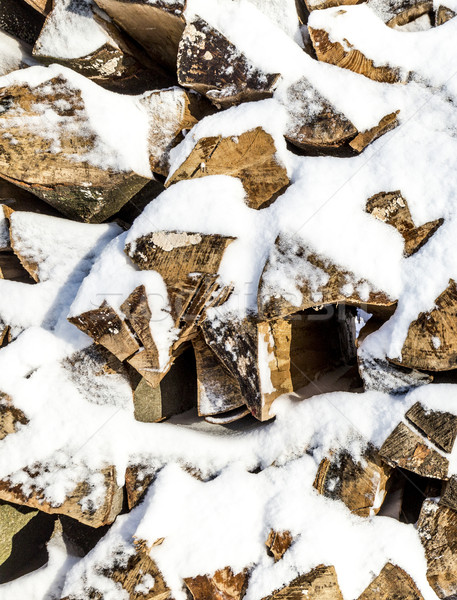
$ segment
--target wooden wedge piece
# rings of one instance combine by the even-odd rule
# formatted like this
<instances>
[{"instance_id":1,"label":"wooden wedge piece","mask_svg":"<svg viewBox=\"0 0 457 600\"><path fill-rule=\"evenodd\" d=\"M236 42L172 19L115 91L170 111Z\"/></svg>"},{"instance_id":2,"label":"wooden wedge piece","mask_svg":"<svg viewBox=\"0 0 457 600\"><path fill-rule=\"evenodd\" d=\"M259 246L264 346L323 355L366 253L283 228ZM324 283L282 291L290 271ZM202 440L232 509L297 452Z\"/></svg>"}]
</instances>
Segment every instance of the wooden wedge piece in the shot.
<instances>
[{"instance_id":1,"label":"wooden wedge piece","mask_svg":"<svg viewBox=\"0 0 457 600\"><path fill-rule=\"evenodd\" d=\"M26 425L29 421L22 411L14 406L12 399L6 394L0 392L0 440L4 439L7 435L15 433L20 425Z\"/></svg>"},{"instance_id":2,"label":"wooden wedge piece","mask_svg":"<svg viewBox=\"0 0 457 600\"><path fill-rule=\"evenodd\" d=\"M423 600L423 597L417 587L412 578L401 568L391 563L387 563L383 568L379 574L359 597L358 600L391 600L395 598L395 600Z\"/></svg>"},{"instance_id":3,"label":"wooden wedge piece","mask_svg":"<svg viewBox=\"0 0 457 600\"><path fill-rule=\"evenodd\" d=\"M319 565L306 574L298 577L281 589L276 591L261 600L300 600L305 597L308 600L344 600L338 584L337 576L334 566L329 566Z\"/></svg>"},{"instance_id":4,"label":"wooden wedge piece","mask_svg":"<svg viewBox=\"0 0 457 600\"><path fill-rule=\"evenodd\" d=\"M406 413L406 418L418 429L422 432L436 445L446 452L451 453L457 434L457 416L448 412L432 411L425 408L420 402L416 402Z\"/></svg>"},{"instance_id":5,"label":"wooden wedge piece","mask_svg":"<svg viewBox=\"0 0 457 600\"><path fill-rule=\"evenodd\" d=\"M275 562L278 562L284 555L290 547L293 541L292 534L288 531L280 531L278 532L271 530L267 539L266 544L269 555L270 553L273 557Z\"/></svg>"},{"instance_id":6,"label":"wooden wedge piece","mask_svg":"<svg viewBox=\"0 0 457 600\"><path fill-rule=\"evenodd\" d=\"M184 580L187 587L191 593L194 600L242 600L246 591L248 580L248 569L236 574L235 575L230 567L226 567L215 572L212 576L208 575L202 575L191 578L185 578Z\"/></svg>"}]
</instances>

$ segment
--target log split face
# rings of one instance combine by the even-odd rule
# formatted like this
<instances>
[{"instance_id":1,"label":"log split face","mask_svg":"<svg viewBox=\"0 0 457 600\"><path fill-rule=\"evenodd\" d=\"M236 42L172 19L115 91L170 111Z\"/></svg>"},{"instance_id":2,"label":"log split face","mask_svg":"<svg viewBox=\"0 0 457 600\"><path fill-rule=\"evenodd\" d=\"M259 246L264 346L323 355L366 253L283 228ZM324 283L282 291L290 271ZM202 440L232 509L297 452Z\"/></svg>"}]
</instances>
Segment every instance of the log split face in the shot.
<instances>
[{"instance_id":1,"label":"log split face","mask_svg":"<svg viewBox=\"0 0 457 600\"><path fill-rule=\"evenodd\" d=\"M191 88L206 96L219 108L224 108L248 101L255 101L272 96L276 84L279 78L279 74L265 74L254 67L248 60L228 39L202 19L198 18L187 24L179 45L178 58L178 80L181 85Z\"/></svg>"},{"instance_id":2,"label":"log split face","mask_svg":"<svg viewBox=\"0 0 457 600\"><path fill-rule=\"evenodd\" d=\"M301 600L304 598L311 600L344 600L338 584L337 576L334 566L329 566L319 565L308 573L300 576L295 579L283 588L262 599L263 600Z\"/></svg>"},{"instance_id":3,"label":"log split face","mask_svg":"<svg viewBox=\"0 0 457 600\"><path fill-rule=\"evenodd\" d=\"M359 596L358 600L424 600L421 594L412 578L402 569L395 564L387 563L378 575L363 593Z\"/></svg>"},{"instance_id":4,"label":"log split face","mask_svg":"<svg viewBox=\"0 0 457 600\"><path fill-rule=\"evenodd\" d=\"M249 569L246 569L239 573L234 574L230 566L215 572L212 576L202 575L192 578L186 578L184 581L194 600L240 600L244 597L248 582Z\"/></svg>"},{"instance_id":5,"label":"log split face","mask_svg":"<svg viewBox=\"0 0 457 600\"><path fill-rule=\"evenodd\" d=\"M184 161L170 176L166 183L166 187L181 180L189 180L217 174L229 175L240 178L246 192L246 203L251 208L257 209L265 207L272 203L286 188L290 184L285 167L281 165L276 156L277 150L273 138L261 126L237 136L225 137L220 136L204 138L198 140L189 155Z\"/></svg>"}]
</instances>

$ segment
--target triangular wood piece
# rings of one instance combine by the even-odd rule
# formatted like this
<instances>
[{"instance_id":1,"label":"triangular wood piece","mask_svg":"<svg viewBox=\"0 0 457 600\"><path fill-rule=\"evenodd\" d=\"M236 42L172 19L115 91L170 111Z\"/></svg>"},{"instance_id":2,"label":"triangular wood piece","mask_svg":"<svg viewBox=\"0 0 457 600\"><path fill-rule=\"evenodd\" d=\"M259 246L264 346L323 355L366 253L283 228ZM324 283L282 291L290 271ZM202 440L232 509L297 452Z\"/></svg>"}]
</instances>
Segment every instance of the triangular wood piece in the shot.
<instances>
[{"instance_id":1,"label":"triangular wood piece","mask_svg":"<svg viewBox=\"0 0 457 600\"><path fill-rule=\"evenodd\" d=\"M166 187L181 180L188 180L213 175L228 175L237 177L241 180L247 195L246 203L251 208L258 209L271 203L290 184L286 169L278 161L276 155L277 151L273 137L260 126L237 136L224 137L220 136L203 138L197 141L189 155L170 176L166 183Z\"/></svg>"},{"instance_id":2,"label":"triangular wood piece","mask_svg":"<svg viewBox=\"0 0 457 600\"><path fill-rule=\"evenodd\" d=\"M181 85L191 88L205 95L215 104L219 107L226 107L248 101L253 101L272 96L276 81L280 78L278 74L265 74L254 67L247 59L228 39L202 19L198 18L187 24L179 45L178 60L178 80Z\"/></svg>"},{"instance_id":3,"label":"triangular wood piece","mask_svg":"<svg viewBox=\"0 0 457 600\"><path fill-rule=\"evenodd\" d=\"M412 578L402 569L396 565L387 563L376 578L372 582L364 592L359 596L358 600L423 600L423 597L417 587Z\"/></svg>"},{"instance_id":4,"label":"triangular wood piece","mask_svg":"<svg viewBox=\"0 0 457 600\"><path fill-rule=\"evenodd\" d=\"M435 21L436 27L445 23L456 16L457 16L456 12L444 6L439 6L437 10L436 9Z\"/></svg>"},{"instance_id":5,"label":"triangular wood piece","mask_svg":"<svg viewBox=\"0 0 457 600\"><path fill-rule=\"evenodd\" d=\"M28 424L28 420L22 411L14 406L12 399L6 394L0 392L0 441L8 435L16 432L19 426Z\"/></svg>"},{"instance_id":6,"label":"triangular wood piece","mask_svg":"<svg viewBox=\"0 0 457 600\"><path fill-rule=\"evenodd\" d=\"M407 258L416 252L422 247L444 222L443 219L438 219L416 227L412 219L407 202L402 196L400 191L393 192L383 192L375 195L367 201L366 210L376 218L381 221L396 228L403 237L405 241L404 253Z\"/></svg>"},{"instance_id":7,"label":"triangular wood piece","mask_svg":"<svg viewBox=\"0 0 457 600\"><path fill-rule=\"evenodd\" d=\"M329 458L325 458L321 462L315 479L314 486L318 492L331 499L340 500L355 514L362 516L371 516L377 514L380 509L386 494L386 488L391 470L387 465L383 464L374 448L369 448L360 460L355 461L348 451L337 452Z\"/></svg>"},{"instance_id":8,"label":"triangular wood piece","mask_svg":"<svg viewBox=\"0 0 457 600\"><path fill-rule=\"evenodd\" d=\"M267 539L266 544L269 555L270 553L273 557L275 562L278 562L285 554L292 544L293 540L291 533L288 531L281 531L277 532L273 530L271 530Z\"/></svg>"},{"instance_id":9,"label":"triangular wood piece","mask_svg":"<svg viewBox=\"0 0 457 600\"><path fill-rule=\"evenodd\" d=\"M412 424L422 432L436 445L446 452L451 453L457 434L457 415L447 412L433 411L426 408L419 402L416 402L407 412L405 416Z\"/></svg>"},{"instance_id":10,"label":"triangular wood piece","mask_svg":"<svg viewBox=\"0 0 457 600\"><path fill-rule=\"evenodd\" d=\"M194 600L240 600L244 597L248 582L248 569L236 574L235 575L230 567L226 567L215 572L212 576L208 575L202 575L191 578L185 578L184 580Z\"/></svg>"},{"instance_id":11,"label":"triangular wood piece","mask_svg":"<svg viewBox=\"0 0 457 600\"><path fill-rule=\"evenodd\" d=\"M349 142L349 146L355 151L359 153L363 151L367 146L383 135L394 129L398 124L397 116L399 112L398 110L383 117L377 125L367 130L358 133L353 140Z\"/></svg>"},{"instance_id":12,"label":"triangular wood piece","mask_svg":"<svg viewBox=\"0 0 457 600\"><path fill-rule=\"evenodd\" d=\"M358 354L358 368L365 390L374 390L391 394L403 394L416 387L431 383L434 379L429 375L413 369L401 367L391 363L385 359L381 359L364 356L363 352Z\"/></svg>"},{"instance_id":13,"label":"triangular wood piece","mask_svg":"<svg viewBox=\"0 0 457 600\"><path fill-rule=\"evenodd\" d=\"M336 572L334 566L329 566L319 565L308 573L300 576L295 579L283 588L274 592L270 595L262 599L265 600L303 600L304 597L307 600L343 600L343 596L339 587Z\"/></svg>"},{"instance_id":14,"label":"triangular wood piece","mask_svg":"<svg viewBox=\"0 0 457 600\"><path fill-rule=\"evenodd\" d=\"M433 371L445 371L457 368L457 287L455 282L451 279L448 286L436 299L432 311L420 313L417 319L410 324L405 342L401 351L401 360L393 359L391 361L407 367Z\"/></svg>"},{"instance_id":15,"label":"triangular wood piece","mask_svg":"<svg viewBox=\"0 0 457 600\"><path fill-rule=\"evenodd\" d=\"M440 499L440 505L445 506L454 510L457 511L457 476L453 475L445 482L443 486L442 495Z\"/></svg>"},{"instance_id":16,"label":"triangular wood piece","mask_svg":"<svg viewBox=\"0 0 457 600\"><path fill-rule=\"evenodd\" d=\"M449 462L447 458L443 456L435 449L431 445L427 440L411 429L405 423L400 422L394 430L384 442L379 452L381 458L393 467L400 467L418 474L424 477L434 478L445 480L448 478L448 472Z\"/></svg>"},{"instance_id":17,"label":"triangular wood piece","mask_svg":"<svg viewBox=\"0 0 457 600\"><path fill-rule=\"evenodd\" d=\"M424 501L418 523L418 532L425 551L427 562L427 578L432 588L440 599L449 600L457 596L457 512L449 508L441 506L431 499Z\"/></svg>"}]
</instances>

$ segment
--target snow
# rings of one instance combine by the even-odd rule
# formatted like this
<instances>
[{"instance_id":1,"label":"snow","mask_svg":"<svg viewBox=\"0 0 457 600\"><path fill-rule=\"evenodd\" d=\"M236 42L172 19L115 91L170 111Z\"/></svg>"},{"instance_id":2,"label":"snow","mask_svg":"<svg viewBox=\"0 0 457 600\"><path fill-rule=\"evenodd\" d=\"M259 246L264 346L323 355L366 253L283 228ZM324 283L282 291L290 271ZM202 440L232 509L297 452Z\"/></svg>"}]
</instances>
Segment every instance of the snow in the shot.
<instances>
[{"instance_id":1,"label":"snow","mask_svg":"<svg viewBox=\"0 0 457 600\"><path fill-rule=\"evenodd\" d=\"M3 31L0 31L0 77L24 66L28 66L34 64L35 62L31 55L31 48L26 43L19 40L13 36Z\"/></svg>"}]
</instances>

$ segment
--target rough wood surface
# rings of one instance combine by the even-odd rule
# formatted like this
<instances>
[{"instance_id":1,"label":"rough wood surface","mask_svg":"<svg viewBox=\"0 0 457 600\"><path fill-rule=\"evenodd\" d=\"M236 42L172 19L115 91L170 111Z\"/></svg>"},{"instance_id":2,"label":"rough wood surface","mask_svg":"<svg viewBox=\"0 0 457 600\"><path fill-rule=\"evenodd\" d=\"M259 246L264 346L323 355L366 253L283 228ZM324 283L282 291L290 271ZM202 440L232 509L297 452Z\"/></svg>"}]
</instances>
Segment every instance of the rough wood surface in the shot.
<instances>
[{"instance_id":1,"label":"rough wood surface","mask_svg":"<svg viewBox=\"0 0 457 600\"><path fill-rule=\"evenodd\" d=\"M32 89L25 84L8 86L0 89L0 102L2 109L0 116L0 174L9 181L32 192L71 218L84 221L101 222L121 208L148 180L133 172L127 173L104 170L81 159L75 160L75 156L84 156L94 148L97 142L96 134L89 128L84 109L84 102L79 90L69 87L64 79L58 76ZM47 109L58 116L60 124L50 137L46 135L47 120L44 116ZM43 130L36 124L41 122ZM58 152L54 150L57 144L59 148ZM20 114L20 126L17 118Z\"/></svg>"},{"instance_id":2,"label":"rough wood surface","mask_svg":"<svg viewBox=\"0 0 457 600\"><path fill-rule=\"evenodd\" d=\"M412 424L427 436L430 440L444 451L450 453L452 450L457 434L457 416L448 412L443 412L427 410L420 402L416 402L407 412L405 416Z\"/></svg>"},{"instance_id":3,"label":"rough wood surface","mask_svg":"<svg viewBox=\"0 0 457 600\"><path fill-rule=\"evenodd\" d=\"M183 14L185 6L184 0L176 0L172 3L165 0L153 0L149 2L145 0L95 0L97 5L104 10L118 25L147 50L151 57L172 71L176 70L178 47L185 25Z\"/></svg>"},{"instance_id":4,"label":"rough wood surface","mask_svg":"<svg viewBox=\"0 0 457 600\"><path fill-rule=\"evenodd\" d=\"M271 530L268 536L266 543L267 549L269 554L273 556L275 562L278 562L284 555L290 547L293 541L292 534L288 531L278 531L278 532Z\"/></svg>"},{"instance_id":5,"label":"rough wood surface","mask_svg":"<svg viewBox=\"0 0 457 600\"><path fill-rule=\"evenodd\" d=\"M356 72L376 81L390 83L396 83L401 81L400 70L387 66L374 66L373 60L365 57L363 53L355 49L346 50L340 42L332 42L327 31L320 29L314 29L309 27L310 36L317 56L319 60Z\"/></svg>"},{"instance_id":6,"label":"rough wood surface","mask_svg":"<svg viewBox=\"0 0 457 600\"><path fill-rule=\"evenodd\" d=\"M312 252L299 240L279 236L266 263L259 283L258 302L259 314L264 318L272 319L285 316L310 308L327 304L343 303L351 305L376 305L387 306L395 303L386 294L373 288L368 281L358 279L351 273L345 270L329 260L321 257ZM281 277L293 279L294 285L298 290L298 294L281 293ZM276 278L278 272L281 273L279 283ZM364 299L362 299L360 290L364 290ZM368 288L368 296L365 295Z\"/></svg>"},{"instance_id":7,"label":"rough wood surface","mask_svg":"<svg viewBox=\"0 0 457 600\"><path fill-rule=\"evenodd\" d=\"M205 417L229 412L244 405L244 401L238 381L226 368L217 357L213 351L206 343L201 335L195 338L192 343L195 354L197 377L198 401L198 414Z\"/></svg>"},{"instance_id":8,"label":"rough wood surface","mask_svg":"<svg viewBox=\"0 0 457 600\"><path fill-rule=\"evenodd\" d=\"M329 566L319 565L308 573L298 577L281 589L262 599L263 600L302 600L306 597L306 600L343 600L343 596L339 587L336 572L334 566Z\"/></svg>"},{"instance_id":9,"label":"rough wood surface","mask_svg":"<svg viewBox=\"0 0 457 600\"><path fill-rule=\"evenodd\" d=\"M400 467L418 474L424 477L435 478L445 480L447 476L449 461L430 445L425 439L408 427L402 421L385 441L380 450L380 456L389 464L394 467Z\"/></svg>"},{"instance_id":10,"label":"rough wood surface","mask_svg":"<svg viewBox=\"0 0 457 600\"><path fill-rule=\"evenodd\" d=\"M181 85L191 88L205 95L218 107L226 107L246 101L255 101L271 96L280 74L266 74L258 70L247 59L228 39L202 19L198 18L187 24L179 45L178 58L178 80Z\"/></svg>"},{"instance_id":11,"label":"rough wood surface","mask_svg":"<svg viewBox=\"0 0 457 600\"><path fill-rule=\"evenodd\" d=\"M379 574L359 597L358 600L424 600L412 578L402 569L396 565L387 562Z\"/></svg>"},{"instance_id":12,"label":"rough wood surface","mask_svg":"<svg viewBox=\"0 0 457 600\"><path fill-rule=\"evenodd\" d=\"M28 419L22 411L14 406L12 399L6 394L0 392L0 441L8 435L16 432L20 425L25 425L28 423Z\"/></svg>"},{"instance_id":13,"label":"rough wood surface","mask_svg":"<svg viewBox=\"0 0 457 600\"><path fill-rule=\"evenodd\" d=\"M374 390L392 394L403 394L412 389L432 382L433 378L429 375L413 369L404 368L391 363L386 360L363 356L363 353L358 353L358 369L364 385L364 390Z\"/></svg>"},{"instance_id":14,"label":"rough wood surface","mask_svg":"<svg viewBox=\"0 0 457 600\"><path fill-rule=\"evenodd\" d=\"M240 600L244 597L248 582L248 569L235 574L230 567L217 570L213 575L202 575L191 578L185 578L184 580L194 600Z\"/></svg>"},{"instance_id":15,"label":"rough wood surface","mask_svg":"<svg viewBox=\"0 0 457 600\"><path fill-rule=\"evenodd\" d=\"M128 244L125 249L126 253L141 270L153 270L159 272L167 284L174 284L186 279L192 273L204 273L213 274L217 273L225 250L235 238L225 236L175 231L157 231L141 237L135 240L134 244Z\"/></svg>"},{"instance_id":16,"label":"rough wood surface","mask_svg":"<svg viewBox=\"0 0 457 600\"><path fill-rule=\"evenodd\" d=\"M437 298L431 311L419 314L418 318L411 322L405 342L401 351L401 361L396 359L391 361L404 366L431 371L445 371L457 368L457 287L455 282L451 279L448 286Z\"/></svg>"},{"instance_id":17,"label":"rough wood surface","mask_svg":"<svg viewBox=\"0 0 457 600\"><path fill-rule=\"evenodd\" d=\"M418 227L413 222L407 202L402 196L400 191L393 192L383 192L375 195L368 200L366 206L366 210L376 218L381 221L396 228L405 240L404 256L408 257L415 253L424 245L443 223L443 219L439 219L424 224Z\"/></svg>"},{"instance_id":18,"label":"rough wood surface","mask_svg":"<svg viewBox=\"0 0 457 600\"><path fill-rule=\"evenodd\" d=\"M383 464L374 448L369 448L360 461L355 461L347 451L338 452L328 458L324 458L321 462L314 482L314 486L320 494L335 500L340 500L355 514L362 516L371 516L378 513L385 498L387 485L391 470L387 465Z\"/></svg>"},{"instance_id":19,"label":"rough wood surface","mask_svg":"<svg viewBox=\"0 0 457 600\"><path fill-rule=\"evenodd\" d=\"M457 512L449 508L440 506L432 500L426 500L423 505L418 523L418 532L425 551L427 562L427 579L434 591L440 599L451 600L457 596Z\"/></svg>"},{"instance_id":20,"label":"rough wood surface","mask_svg":"<svg viewBox=\"0 0 457 600\"><path fill-rule=\"evenodd\" d=\"M44 498L44 491L36 488L29 494L25 494L20 485L13 485L7 479L0 481L0 499L17 504L39 509L39 510L49 514L64 514L92 527L98 527L113 522L121 510L123 501L123 490L117 486L115 468L108 467L101 471L104 478L105 493L101 506L89 508L89 503L83 508L81 502L90 492L91 485L84 481L77 484L71 493L69 493L63 503L57 506L49 504ZM34 465L34 471L39 472L41 465Z\"/></svg>"},{"instance_id":21,"label":"rough wood surface","mask_svg":"<svg viewBox=\"0 0 457 600\"><path fill-rule=\"evenodd\" d=\"M439 504L457 511L457 476L453 475L449 479L448 481L444 482L443 486L442 493Z\"/></svg>"},{"instance_id":22,"label":"rough wood surface","mask_svg":"<svg viewBox=\"0 0 457 600\"><path fill-rule=\"evenodd\" d=\"M380 137L395 128L398 124L397 116L400 111L396 111L387 115L381 119L379 123L374 127L362 132L359 132L354 139L349 142L349 146L358 153L362 152L367 146Z\"/></svg>"},{"instance_id":23,"label":"rough wood surface","mask_svg":"<svg viewBox=\"0 0 457 600\"><path fill-rule=\"evenodd\" d=\"M441 25L445 23L456 16L456 13L452 10L444 6L439 6L437 10L436 11L435 18L435 22L437 26Z\"/></svg>"},{"instance_id":24,"label":"rough wood surface","mask_svg":"<svg viewBox=\"0 0 457 600\"><path fill-rule=\"evenodd\" d=\"M257 209L268 205L289 185L289 181L286 170L276 159L276 149L273 138L259 126L238 136L224 137L220 136L203 138L198 140L188 157L184 161L171 175L165 184L168 186L178 181L199 178L216 174L229 175L240 178L247 195L246 201L249 207Z\"/></svg>"},{"instance_id":25,"label":"rough wood surface","mask_svg":"<svg viewBox=\"0 0 457 600\"><path fill-rule=\"evenodd\" d=\"M394 28L401 27L410 23L427 14L432 14L433 10L433 2L429 1L407 0L405 1L395 2L389 3L389 7L394 14L386 23L389 27Z\"/></svg>"}]
</instances>

